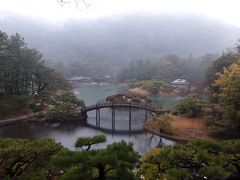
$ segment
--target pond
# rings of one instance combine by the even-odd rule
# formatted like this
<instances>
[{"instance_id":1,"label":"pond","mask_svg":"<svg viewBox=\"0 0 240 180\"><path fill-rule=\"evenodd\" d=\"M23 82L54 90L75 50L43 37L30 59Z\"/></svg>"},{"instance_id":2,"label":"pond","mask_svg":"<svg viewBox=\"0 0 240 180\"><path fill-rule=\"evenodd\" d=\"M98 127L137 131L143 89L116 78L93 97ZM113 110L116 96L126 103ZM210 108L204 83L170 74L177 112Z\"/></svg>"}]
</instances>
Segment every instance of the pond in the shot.
<instances>
[{"instance_id":1,"label":"pond","mask_svg":"<svg viewBox=\"0 0 240 180\"><path fill-rule=\"evenodd\" d=\"M112 130L111 117L111 109L101 109L101 121L100 128L95 127L96 122L95 121L96 111L88 112L87 125L82 126L77 124L56 126L57 125L50 125L43 123L22 123L0 127L0 137L28 138L31 139L50 138L54 138L58 142L62 143L66 147L74 149L74 144L75 140L79 137L86 136L90 136L102 134L106 136L108 142L101 144L96 145L92 148L99 148L104 147L108 144L115 142L118 142L122 140L133 143L135 149L141 153L143 153L147 151L151 148L158 146L161 142L159 137L150 133L145 132L142 128L143 123L145 118L145 112L141 110L134 110L132 113L131 131L129 131L129 114L128 110L123 108L116 110L115 131ZM127 86L123 84L96 84L92 85L88 84L80 84L75 86L75 93L77 97L83 99L87 105L95 104L97 102L106 98L106 97L114 94L127 92ZM166 108L170 109L175 102L180 98L178 97L166 97L152 96L153 101ZM168 145L174 144L173 141L162 138L163 144Z\"/></svg>"}]
</instances>

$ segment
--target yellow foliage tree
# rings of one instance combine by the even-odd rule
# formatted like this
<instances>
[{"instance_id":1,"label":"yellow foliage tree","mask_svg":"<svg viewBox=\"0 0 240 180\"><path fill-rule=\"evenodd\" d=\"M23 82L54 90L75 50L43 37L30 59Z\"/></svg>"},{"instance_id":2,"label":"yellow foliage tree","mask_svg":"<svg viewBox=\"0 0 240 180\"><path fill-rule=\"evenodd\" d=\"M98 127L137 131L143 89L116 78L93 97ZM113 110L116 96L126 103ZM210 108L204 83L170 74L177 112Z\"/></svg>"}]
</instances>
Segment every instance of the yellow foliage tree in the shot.
<instances>
[{"instance_id":1,"label":"yellow foliage tree","mask_svg":"<svg viewBox=\"0 0 240 180\"><path fill-rule=\"evenodd\" d=\"M221 91L218 95L220 99L220 104L224 110L225 118L229 124L231 128L235 130L234 132L237 133L240 128L240 59L235 63L234 63L228 68L224 68L224 69L223 73L219 73L218 75L219 75L218 79L215 81L215 85L219 87Z\"/></svg>"}]
</instances>

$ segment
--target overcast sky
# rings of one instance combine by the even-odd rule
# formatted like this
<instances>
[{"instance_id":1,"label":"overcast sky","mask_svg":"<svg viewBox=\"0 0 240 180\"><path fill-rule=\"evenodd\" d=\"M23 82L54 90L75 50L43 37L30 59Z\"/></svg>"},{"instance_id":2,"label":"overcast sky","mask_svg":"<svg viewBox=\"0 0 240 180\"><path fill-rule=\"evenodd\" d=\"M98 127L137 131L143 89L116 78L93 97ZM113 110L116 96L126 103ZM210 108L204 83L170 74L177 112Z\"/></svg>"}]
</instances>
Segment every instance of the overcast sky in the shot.
<instances>
[{"instance_id":1,"label":"overcast sky","mask_svg":"<svg viewBox=\"0 0 240 180\"><path fill-rule=\"evenodd\" d=\"M191 13L202 14L207 15L215 19L219 19L229 23L234 24L240 27L240 0L84 0L89 4L89 8L84 5L81 1L82 0L78 0L78 8L77 8L74 0L63 0L73 3L66 3L62 4L57 1L59 0L0 0L0 16L4 17L5 12L11 13L20 14L43 19L52 22L60 22L65 21L70 19L91 18L95 18L118 14L137 13L141 12L146 13L168 13L172 14L181 12L182 13Z\"/></svg>"}]
</instances>

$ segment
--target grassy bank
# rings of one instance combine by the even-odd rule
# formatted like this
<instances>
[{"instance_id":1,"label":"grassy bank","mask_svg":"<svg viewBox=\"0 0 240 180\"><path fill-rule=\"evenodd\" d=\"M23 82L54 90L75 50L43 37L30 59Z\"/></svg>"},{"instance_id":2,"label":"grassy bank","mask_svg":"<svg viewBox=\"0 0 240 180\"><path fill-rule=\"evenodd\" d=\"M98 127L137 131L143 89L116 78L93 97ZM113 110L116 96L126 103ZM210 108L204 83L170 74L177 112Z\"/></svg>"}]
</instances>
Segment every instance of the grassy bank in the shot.
<instances>
[{"instance_id":1,"label":"grassy bank","mask_svg":"<svg viewBox=\"0 0 240 180\"><path fill-rule=\"evenodd\" d=\"M206 125L204 120L200 117L192 118L185 116L187 115L172 116L172 115L167 118L162 116L160 117L156 117L144 123L143 127L148 131L161 136L167 138L174 140L183 141L188 141L192 139L199 138L199 137L212 140L216 140L216 138L211 134L211 130Z\"/></svg>"}]
</instances>

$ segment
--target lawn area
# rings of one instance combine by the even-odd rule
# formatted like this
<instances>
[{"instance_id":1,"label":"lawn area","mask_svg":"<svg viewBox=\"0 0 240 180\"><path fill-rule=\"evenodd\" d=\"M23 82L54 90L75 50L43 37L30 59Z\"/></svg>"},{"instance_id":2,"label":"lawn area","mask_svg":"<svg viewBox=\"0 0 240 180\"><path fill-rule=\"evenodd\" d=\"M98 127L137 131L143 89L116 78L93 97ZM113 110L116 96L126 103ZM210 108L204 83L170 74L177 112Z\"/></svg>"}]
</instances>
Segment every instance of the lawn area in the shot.
<instances>
[{"instance_id":1,"label":"lawn area","mask_svg":"<svg viewBox=\"0 0 240 180\"><path fill-rule=\"evenodd\" d=\"M171 134L166 134L165 132L166 138L169 138L179 140L183 140L187 141L196 138L201 138L212 139L210 140L216 139L212 136L211 135L210 130L205 123L202 117L191 118L185 115L181 115L177 116L171 116L171 120L169 120L170 127L171 131ZM158 121L156 120L148 120L144 125L145 129L160 135L163 135L164 133L159 132Z\"/></svg>"}]
</instances>

